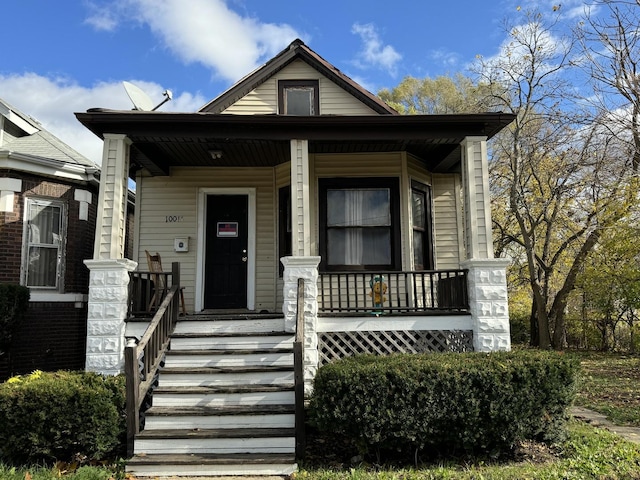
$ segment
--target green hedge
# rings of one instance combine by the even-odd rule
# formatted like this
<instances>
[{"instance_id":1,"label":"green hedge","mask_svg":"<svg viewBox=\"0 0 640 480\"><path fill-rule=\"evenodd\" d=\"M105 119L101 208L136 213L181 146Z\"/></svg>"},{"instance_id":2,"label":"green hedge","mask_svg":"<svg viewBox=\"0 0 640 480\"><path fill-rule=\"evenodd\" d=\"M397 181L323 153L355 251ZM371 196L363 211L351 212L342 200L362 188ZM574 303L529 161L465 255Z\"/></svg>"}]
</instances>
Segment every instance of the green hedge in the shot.
<instances>
[{"instance_id":1,"label":"green hedge","mask_svg":"<svg viewBox=\"0 0 640 480\"><path fill-rule=\"evenodd\" d=\"M37 371L31 374L12 378L0 385L0 461L16 465L31 463L49 463L53 461L91 460L112 458L121 454L126 436L125 401L124 377L105 377L91 372L64 372L46 373Z\"/></svg>"},{"instance_id":2,"label":"green hedge","mask_svg":"<svg viewBox=\"0 0 640 480\"><path fill-rule=\"evenodd\" d=\"M554 352L521 351L511 352L456 354L397 355L387 357L375 356L360 356L346 359L320 367L314 381L314 391L310 404L310 422L319 430L348 437L366 454L386 450L414 454L417 450L442 453L503 455L512 451L519 441L531 439L553 442L561 439L565 431L566 411L574 396L579 362L572 357Z\"/></svg>"},{"instance_id":3,"label":"green hedge","mask_svg":"<svg viewBox=\"0 0 640 480\"><path fill-rule=\"evenodd\" d=\"M19 321L23 319L27 311L30 293L28 288L23 286L10 284L0 284L0 354L7 351L10 345L12 336L16 325Z\"/></svg>"}]
</instances>

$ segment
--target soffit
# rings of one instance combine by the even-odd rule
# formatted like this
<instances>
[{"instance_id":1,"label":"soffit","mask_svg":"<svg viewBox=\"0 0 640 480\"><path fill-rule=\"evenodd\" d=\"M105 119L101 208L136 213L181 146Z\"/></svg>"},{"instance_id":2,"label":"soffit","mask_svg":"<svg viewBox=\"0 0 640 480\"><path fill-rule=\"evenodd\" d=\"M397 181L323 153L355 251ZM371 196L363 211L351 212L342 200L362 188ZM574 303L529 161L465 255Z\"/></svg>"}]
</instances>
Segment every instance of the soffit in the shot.
<instances>
[{"instance_id":1,"label":"soffit","mask_svg":"<svg viewBox=\"0 0 640 480\"><path fill-rule=\"evenodd\" d=\"M153 175L169 175L171 167L193 166L244 167L271 167L290 160L290 139L308 139L310 153L328 153L407 152L422 160L427 168L434 172L447 172L456 170L460 161L460 144L466 136L492 136L513 120L513 115L504 114L433 115L413 116L378 115L372 116L333 116L299 117L265 115L183 114L173 113L94 110L75 114L85 126L101 137L105 134L124 134L132 141L131 163L148 169ZM222 152L221 158L212 158L211 151Z\"/></svg>"}]
</instances>

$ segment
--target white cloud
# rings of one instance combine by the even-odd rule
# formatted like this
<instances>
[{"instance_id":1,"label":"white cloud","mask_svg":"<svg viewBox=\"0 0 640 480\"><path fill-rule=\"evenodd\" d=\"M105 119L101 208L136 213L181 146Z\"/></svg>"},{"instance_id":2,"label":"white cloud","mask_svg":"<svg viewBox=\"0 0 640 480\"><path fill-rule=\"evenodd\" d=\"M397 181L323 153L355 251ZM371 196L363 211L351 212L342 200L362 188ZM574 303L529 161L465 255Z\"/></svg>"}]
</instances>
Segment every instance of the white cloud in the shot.
<instances>
[{"instance_id":1,"label":"white cloud","mask_svg":"<svg viewBox=\"0 0 640 480\"><path fill-rule=\"evenodd\" d=\"M166 47L185 63L199 63L214 70L216 74L227 80L235 81L254 69L261 63L276 54L297 37L303 37L294 28L286 24L264 23L250 16L243 16L229 8L224 0L126 0L121 0L114 2L106 3L100 8L93 6L91 15L86 21L97 29L105 30L115 28L116 17L122 22L135 21L147 26L163 42Z\"/></svg>"},{"instance_id":2,"label":"white cloud","mask_svg":"<svg viewBox=\"0 0 640 480\"><path fill-rule=\"evenodd\" d=\"M397 64L402 59L402 55L397 52L391 45L384 45L375 26L371 23L367 24L361 24L357 23L352 26L352 33L360 36L363 43L363 48L359 54L357 61L357 65L364 69L370 66L381 68L387 70L390 75L395 76L397 72Z\"/></svg>"},{"instance_id":3,"label":"white cloud","mask_svg":"<svg viewBox=\"0 0 640 480\"><path fill-rule=\"evenodd\" d=\"M69 79L45 77L32 73L17 75L0 76L0 90L4 99L15 108L37 120L48 130L77 151L96 163L100 165L102 156L102 140L85 128L75 117L74 112L82 112L95 107L128 110L133 107L120 82L102 82L90 88L81 86ZM196 111L207 101L201 95L182 92L171 101L160 108L165 111ZM162 93L164 88L155 83L130 80L148 93L152 100L158 103L163 99Z\"/></svg>"},{"instance_id":4,"label":"white cloud","mask_svg":"<svg viewBox=\"0 0 640 480\"><path fill-rule=\"evenodd\" d=\"M92 13L85 19L85 23L92 26L95 29L99 31L111 31L115 30L118 24L118 19L115 11L108 8L100 7L95 4L87 4Z\"/></svg>"},{"instance_id":5,"label":"white cloud","mask_svg":"<svg viewBox=\"0 0 640 480\"><path fill-rule=\"evenodd\" d=\"M460 54L442 48L435 50L431 50L428 55L430 59L442 65L447 68L453 68L458 66L461 57Z\"/></svg>"}]
</instances>

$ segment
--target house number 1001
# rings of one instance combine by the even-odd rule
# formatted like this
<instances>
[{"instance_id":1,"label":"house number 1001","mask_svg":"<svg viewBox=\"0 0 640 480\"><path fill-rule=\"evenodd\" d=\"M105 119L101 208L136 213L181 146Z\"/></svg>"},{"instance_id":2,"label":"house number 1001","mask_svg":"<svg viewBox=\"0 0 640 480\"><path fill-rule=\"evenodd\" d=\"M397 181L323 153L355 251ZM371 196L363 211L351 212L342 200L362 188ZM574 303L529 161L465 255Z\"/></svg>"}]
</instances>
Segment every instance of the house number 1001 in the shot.
<instances>
[{"instance_id":1,"label":"house number 1001","mask_svg":"<svg viewBox=\"0 0 640 480\"><path fill-rule=\"evenodd\" d=\"M165 219L165 223L171 223L182 222L184 218L183 216L179 216L173 215L171 216L166 216Z\"/></svg>"}]
</instances>

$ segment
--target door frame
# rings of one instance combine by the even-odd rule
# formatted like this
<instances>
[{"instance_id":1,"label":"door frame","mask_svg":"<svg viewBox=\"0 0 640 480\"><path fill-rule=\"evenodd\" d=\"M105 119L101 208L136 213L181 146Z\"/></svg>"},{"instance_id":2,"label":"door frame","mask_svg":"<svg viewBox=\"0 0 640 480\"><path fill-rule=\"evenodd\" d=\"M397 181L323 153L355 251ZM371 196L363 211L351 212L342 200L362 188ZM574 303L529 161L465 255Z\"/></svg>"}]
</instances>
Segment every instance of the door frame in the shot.
<instances>
[{"instance_id":1,"label":"door frame","mask_svg":"<svg viewBox=\"0 0 640 480\"><path fill-rule=\"evenodd\" d=\"M256 276L255 272L256 264L256 188L225 188L203 187L198 189L197 209L198 227L198 233L196 263L195 312L203 311L204 301L204 268L206 241L206 215L207 195L244 195L248 197L247 234L247 302L246 309L255 311Z\"/></svg>"}]
</instances>

